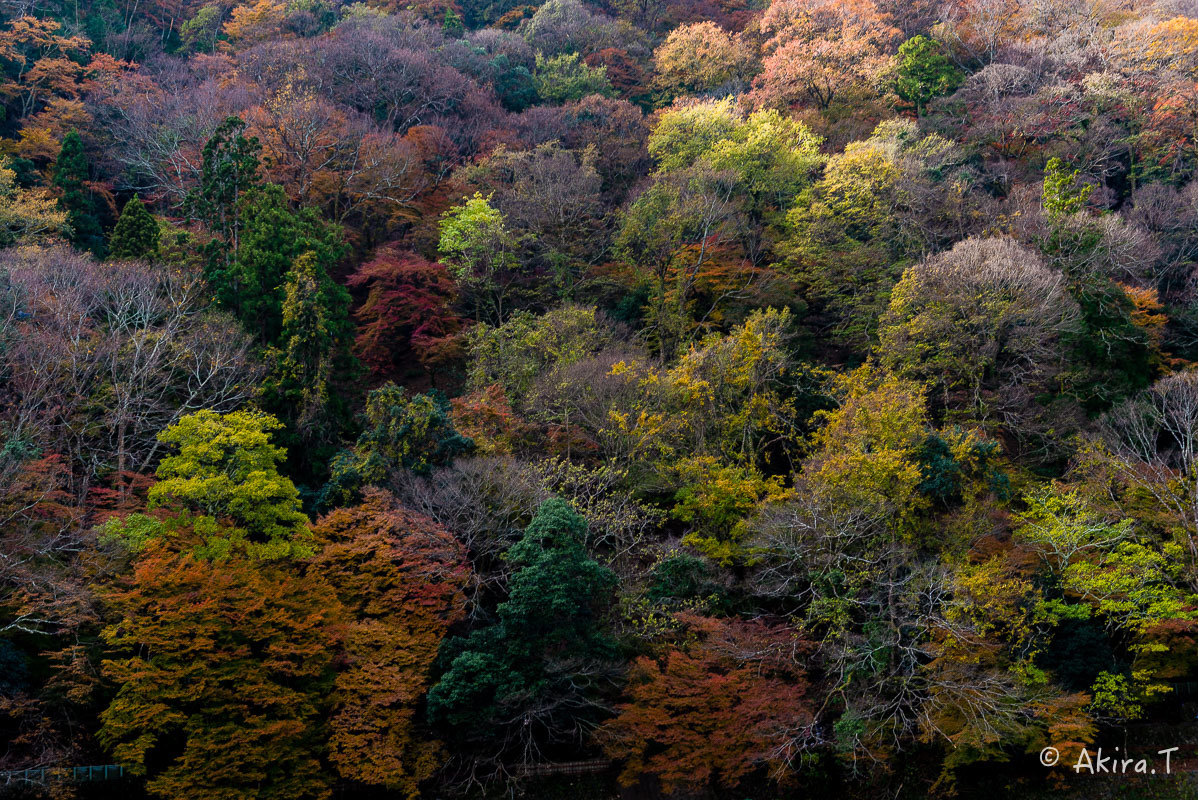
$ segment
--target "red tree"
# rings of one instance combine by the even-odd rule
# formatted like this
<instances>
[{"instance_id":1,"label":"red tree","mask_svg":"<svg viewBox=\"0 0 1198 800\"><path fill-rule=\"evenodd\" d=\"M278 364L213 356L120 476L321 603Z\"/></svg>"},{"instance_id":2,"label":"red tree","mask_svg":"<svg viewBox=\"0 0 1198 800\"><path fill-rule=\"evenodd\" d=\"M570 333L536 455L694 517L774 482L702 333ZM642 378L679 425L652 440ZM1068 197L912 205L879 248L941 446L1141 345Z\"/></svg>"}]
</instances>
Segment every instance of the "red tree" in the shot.
<instances>
[{"instance_id":1,"label":"red tree","mask_svg":"<svg viewBox=\"0 0 1198 800\"><path fill-rule=\"evenodd\" d=\"M457 288L443 265L429 261L412 252L391 245L379 249L372 260L362 265L347 281L351 289L366 290L365 300L355 313L359 326L356 344L358 355L380 379L395 376L416 369L429 370L452 355L452 339L461 329L463 320L451 309Z\"/></svg>"},{"instance_id":2,"label":"red tree","mask_svg":"<svg viewBox=\"0 0 1198 800\"><path fill-rule=\"evenodd\" d=\"M630 702L622 706L618 717L604 725L608 753L626 761L620 780L629 785L646 773L657 776L666 794L681 790L702 790L711 786L733 787L757 768L768 766L776 780L785 777L794 758L817 742L814 714L806 698L808 683L796 657L805 648L792 630L751 622L679 615L695 639L686 645L670 648L659 658L640 658L634 664L627 692Z\"/></svg>"}]
</instances>

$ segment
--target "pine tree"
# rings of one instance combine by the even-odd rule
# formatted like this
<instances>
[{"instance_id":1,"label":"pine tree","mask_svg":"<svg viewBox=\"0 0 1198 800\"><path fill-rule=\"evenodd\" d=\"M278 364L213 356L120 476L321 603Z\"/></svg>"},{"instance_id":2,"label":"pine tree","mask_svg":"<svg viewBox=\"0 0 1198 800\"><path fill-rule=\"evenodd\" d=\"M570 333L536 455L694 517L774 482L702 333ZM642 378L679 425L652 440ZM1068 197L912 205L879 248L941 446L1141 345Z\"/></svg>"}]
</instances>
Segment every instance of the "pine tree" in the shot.
<instances>
[{"instance_id":1,"label":"pine tree","mask_svg":"<svg viewBox=\"0 0 1198 800\"><path fill-rule=\"evenodd\" d=\"M158 252L160 233L158 222L149 212L136 194L124 207L112 233L109 245L110 257L122 259L149 259L155 257Z\"/></svg>"},{"instance_id":2,"label":"pine tree","mask_svg":"<svg viewBox=\"0 0 1198 800\"><path fill-rule=\"evenodd\" d=\"M603 624L617 580L612 572L592 559L585 550L587 523L564 501L556 498L543 502L519 541L508 550L504 559L515 569L509 581L507 599L497 607L495 624L474 630L468 638L448 641L442 657L450 666L428 695L428 713L433 722L444 724L455 737L524 753L547 741L562 741L578 737L600 714L599 694L610 685L618 648Z\"/></svg>"},{"instance_id":3,"label":"pine tree","mask_svg":"<svg viewBox=\"0 0 1198 800\"><path fill-rule=\"evenodd\" d=\"M87 250L99 257L104 256L105 242L94 196L86 186L89 169L82 141L77 131L72 131L64 136L60 152L56 162L53 183L61 192L59 199L60 206L67 214L71 231L70 240L77 248Z\"/></svg>"}]
</instances>

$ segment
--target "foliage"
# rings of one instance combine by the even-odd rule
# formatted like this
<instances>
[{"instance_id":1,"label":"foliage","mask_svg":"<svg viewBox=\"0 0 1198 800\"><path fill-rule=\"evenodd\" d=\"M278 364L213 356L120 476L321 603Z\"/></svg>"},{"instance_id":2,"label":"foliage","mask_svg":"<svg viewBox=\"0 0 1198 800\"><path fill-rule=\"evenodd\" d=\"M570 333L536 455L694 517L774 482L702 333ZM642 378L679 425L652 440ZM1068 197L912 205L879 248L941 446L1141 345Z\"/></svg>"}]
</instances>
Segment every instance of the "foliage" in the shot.
<instances>
[{"instance_id":1,"label":"foliage","mask_svg":"<svg viewBox=\"0 0 1198 800\"><path fill-rule=\"evenodd\" d=\"M193 555L205 560L224 561L246 555L263 561L311 554L307 520L300 508L298 489L277 469L286 454L271 442L271 433L282 427L276 419L260 412L237 411L225 414L202 410L184 417L159 434L159 441L175 447L178 452L163 459L157 470L158 481L149 492L149 508L164 508L184 514L183 521L193 528L197 542ZM148 520L138 514L124 520L114 520L105 527L109 536L131 538L134 544L142 544L146 536L136 533ZM151 529L169 534L174 526L158 524Z\"/></svg>"},{"instance_id":2,"label":"foliage","mask_svg":"<svg viewBox=\"0 0 1198 800\"><path fill-rule=\"evenodd\" d=\"M612 92L611 84L608 80L605 66L593 67L580 60L580 56L575 53L555 55L547 58L541 54L537 55L533 84L539 97L548 103L559 105L574 100L595 94L610 96Z\"/></svg>"},{"instance_id":3,"label":"foliage","mask_svg":"<svg viewBox=\"0 0 1198 800\"><path fill-rule=\"evenodd\" d=\"M487 321L497 324L503 322L508 311L506 302L521 269L513 252L517 242L505 223L502 213L478 192L472 198L463 198L465 202L446 211L442 216L438 252L462 291L472 295L476 321L481 321L485 314Z\"/></svg>"},{"instance_id":4,"label":"foliage","mask_svg":"<svg viewBox=\"0 0 1198 800\"><path fill-rule=\"evenodd\" d=\"M99 257L104 256L106 248L96 199L89 187L89 168L81 137L77 131L71 131L64 138L54 169L54 186L60 191L59 204L66 213L72 244L81 249L87 250Z\"/></svg>"},{"instance_id":5,"label":"foliage","mask_svg":"<svg viewBox=\"0 0 1198 800\"><path fill-rule=\"evenodd\" d=\"M898 61L895 72L895 93L902 99L913 104L917 115L921 115L931 99L951 93L959 86L963 77L959 69L952 64L941 43L922 35L917 35L904 42L898 49Z\"/></svg>"},{"instance_id":6,"label":"foliage","mask_svg":"<svg viewBox=\"0 0 1198 800\"><path fill-rule=\"evenodd\" d=\"M705 618L690 614L679 616L689 634L681 645L668 647L659 657L641 657L634 663L627 692L628 701L603 728L606 750L623 761L622 783L631 784L647 773L658 777L667 795L682 789L700 791L715 787L733 788L755 770L767 768L773 778L785 783L798 758L818 741L805 671L796 653L803 645L793 631L758 623Z\"/></svg>"},{"instance_id":7,"label":"foliage","mask_svg":"<svg viewBox=\"0 0 1198 800\"><path fill-rule=\"evenodd\" d=\"M146 776L147 788L157 796L180 800L207 798L322 798L330 795L320 756L319 716L330 681L331 654L327 644L336 611L336 598L325 583L296 575L290 565L235 558L212 561L174 550L170 543L158 539L139 553L129 580L109 587L103 596L114 617L103 637L115 649L101 667L119 689L102 715L98 738L133 774Z\"/></svg>"},{"instance_id":8,"label":"foliage","mask_svg":"<svg viewBox=\"0 0 1198 800\"><path fill-rule=\"evenodd\" d=\"M443 637L465 608L462 589L467 577L460 546L448 532L431 521L396 505L391 497L375 490L367 490L363 504L330 512L313 526L313 536L320 549L310 568L331 586L348 617L342 636L344 666L337 673L331 694L330 759L342 778L418 797L420 783L433 775L443 756L441 746L422 727L418 703L430 684L432 668Z\"/></svg>"},{"instance_id":9,"label":"foliage","mask_svg":"<svg viewBox=\"0 0 1198 800\"><path fill-rule=\"evenodd\" d=\"M136 194L125 204L110 237L108 248L110 257L129 259L148 259L158 256L161 233L159 223L146 208Z\"/></svg>"},{"instance_id":10,"label":"foliage","mask_svg":"<svg viewBox=\"0 0 1198 800\"><path fill-rule=\"evenodd\" d=\"M448 727L456 737L523 749L571 737L599 711L597 692L610 677L611 663L616 655L615 643L604 630L604 617L616 579L612 573L588 557L583 546L588 531L585 521L559 498L542 503L520 539L504 556L514 571L509 579L506 599L498 605L495 624L474 631L467 637L447 641L443 657L448 668L428 695L429 718Z\"/></svg>"},{"instance_id":11,"label":"foliage","mask_svg":"<svg viewBox=\"0 0 1198 800\"><path fill-rule=\"evenodd\" d=\"M69 214L61 209L57 201L44 189L23 189L17 184L15 171L11 168L12 160L6 157L0 160L0 245L8 246L17 243L32 244L70 231Z\"/></svg>"},{"instance_id":12,"label":"foliage","mask_svg":"<svg viewBox=\"0 0 1198 800\"><path fill-rule=\"evenodd\" d=\"M369 393L363 418L363 430L352 450L340 452L333 460L329 484L324 488L324 495L329 501L345 502L364 486L381 484L392 473L403 469L425 474L435 466L449 464L456 456L473 449L473 442L456 431L451 418L449 401L438 390L409 396L405 389L389 383Z\"/></svg>"},{"instance_id":13,"label":"foliage","mask_svg":"<svg viewBox=\"0 0 1198 800\"><path fill-rule=\"evenodd\" d=\"M388 247L380 249L371 260L362 264L347 282L351 289L367 289L366 298L353 314L359 325L354 347L358 356L376 375L387 377L414 361L427 371L432 372L451 355L453 338L461 330L462 322L451 305L458 293L444 265L427 261L415 254Z\"/></svg>"}]
</instances>

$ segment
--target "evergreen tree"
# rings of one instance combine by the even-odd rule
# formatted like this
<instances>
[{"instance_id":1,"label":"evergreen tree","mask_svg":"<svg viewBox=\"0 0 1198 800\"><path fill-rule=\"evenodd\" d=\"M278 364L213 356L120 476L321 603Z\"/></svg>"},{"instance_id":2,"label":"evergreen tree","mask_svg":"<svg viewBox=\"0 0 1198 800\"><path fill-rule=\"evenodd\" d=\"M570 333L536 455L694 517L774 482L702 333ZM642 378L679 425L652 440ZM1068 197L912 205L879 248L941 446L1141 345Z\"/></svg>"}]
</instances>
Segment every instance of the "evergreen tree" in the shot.
<instances>
[{"instance_id":1,"label":"evergreen tree","mask_svg":"<svg viewBox=\"0 0 1198 800\"><path fill-rule=\"evenodd\" d=\"M244 195L259 183L258 177L260 145L256 137L245 137L246 122L231 115L219 125L204 147L200 187L189 195L187 203L190 213L204 224L217 238L206 247L206 276L220 294L220 287L230 282L230 274L239 247L242 224L242 200Z\"/></svg>"},{"instance_id":2,"label":"evergreen tree","mask_svg":"<svg viewBox=\"0 0 1198 800\"><path fill-rule=\"evenodd\" d=\"M282 307L282 326L278 346L269 350L268 359L274 365L264 387L263 405L286 422L289 434L284 441L301 464L327 464L349 415L343 395L331 384L338 375L343 376L353 368L349 351L348 296L342 287L332 282L321 268L315 253L308 251L299 256L284 279L285 295Z\"/></svg>"},{"instance_id":3,"label":"evergreen tree","mask_svg":"<svg viewBox=\"0 0 1198 800\"><path fill-rule=\"evenodd\" d=\"M331 322L338 330L347 325L349 294L331 279L328 271L345 253L339 227L323 221L314 209L292 210L282 187L272 184L253 188L240 199L238 245L228 269L211 271L209 279L220 302L240 318L248 330L255 332L264 344L275 344L281 341L287 276L296 260L305 253L311 253L315 278L323 302L327 303Z\"/></svg>"},{"instance_id":4,"label":"evergreen tree","mask_svg":"<svg viewBox=\"0 0 1198 800\"><path fill-rule=\"evenodd\" d=\"M70 240L77 248L87 250L99 257L104 256L105 242L95 199L86 186L89 170L82 140L77 131L71 131L64 136L60 152L55 165L53 184L60 190L59 204L68 216L68 223L71 229Z\"/></svg>"},{"instance_id":5,"label":"evergreen tree","mask_svg":"<svg viewBox=\"0 0 1198 800\"><path fill-rule=\"evenodd\" d=\"M584 546L588 525L563 499L551 499L541 505L520 541L510 548L505 557L516 570L508 584L508 599L497 607L498 622L446 644L449 668L428 696L429 715L434 721L445 723L461 738L526 751L540 743L573 739L597 719L598 697L618 650L601 622L616 584L616 575L589 557Z\"/></svg>"},{"instance_id":6,"label":"evergreen tree","mask_svg":"<svg viewBox=\"0 0 1198 800\"><path fill-rule=\"evenodd\" d=\"M131 200L126 203L113 230L109 244L110 257L126 259L149 259L155 257L158 253L160 234L158 222L149 212L136 194Z\"/></svg>"}]
</instances>

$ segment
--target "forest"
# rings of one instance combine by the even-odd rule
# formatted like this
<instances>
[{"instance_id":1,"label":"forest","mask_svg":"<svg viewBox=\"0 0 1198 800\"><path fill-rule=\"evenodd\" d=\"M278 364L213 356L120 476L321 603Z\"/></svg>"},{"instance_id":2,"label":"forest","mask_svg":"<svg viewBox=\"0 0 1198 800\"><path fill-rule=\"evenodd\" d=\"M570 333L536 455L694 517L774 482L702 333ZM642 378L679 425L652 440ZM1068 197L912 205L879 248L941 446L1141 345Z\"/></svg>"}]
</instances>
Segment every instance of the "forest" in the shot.
<instances>
[{"instance_id":1,"label":"forest","mask_svg":"<svg viewBox=\"0 0 1198 800\"><path fill-rule=\"evenodd\" d=\"M0 0L0 798L710 800L1198 797L1198 3L1190 0L243 0Z\"/></svg>"}]
</instances>

